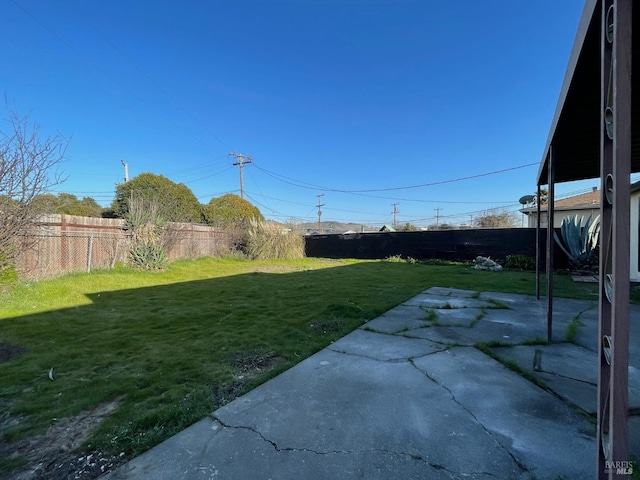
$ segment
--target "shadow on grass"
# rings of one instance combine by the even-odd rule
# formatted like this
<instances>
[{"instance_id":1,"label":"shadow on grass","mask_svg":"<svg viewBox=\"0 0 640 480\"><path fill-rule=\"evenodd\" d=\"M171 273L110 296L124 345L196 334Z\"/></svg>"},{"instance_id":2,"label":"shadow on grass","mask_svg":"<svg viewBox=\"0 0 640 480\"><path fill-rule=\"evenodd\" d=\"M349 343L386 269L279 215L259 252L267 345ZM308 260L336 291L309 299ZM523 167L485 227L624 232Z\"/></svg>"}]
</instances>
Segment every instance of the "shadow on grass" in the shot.
<instances>
[{"instance_id":1,"label":"shadow on grass","mask_svg":"<svg viewBox=\"0 0 640 480\"><path fill-rule=\"evenodd\" d=\"M7 413L0 421L0 432L7 441L16 441L43 431L61 418L76 415L118 398L118 408L99 423L86 448L123 452L129 455L140 453L210 413L216 408L288 368L361 325L428 287L423 268L415 265L366 262L346 266L281 273L254 272L206 279L89 294L92 304L0 320L0 340L19 349L21 353L0 364L0 407ZM88 277L76 276L79 282Z\"/></svg>"}]
</instances>

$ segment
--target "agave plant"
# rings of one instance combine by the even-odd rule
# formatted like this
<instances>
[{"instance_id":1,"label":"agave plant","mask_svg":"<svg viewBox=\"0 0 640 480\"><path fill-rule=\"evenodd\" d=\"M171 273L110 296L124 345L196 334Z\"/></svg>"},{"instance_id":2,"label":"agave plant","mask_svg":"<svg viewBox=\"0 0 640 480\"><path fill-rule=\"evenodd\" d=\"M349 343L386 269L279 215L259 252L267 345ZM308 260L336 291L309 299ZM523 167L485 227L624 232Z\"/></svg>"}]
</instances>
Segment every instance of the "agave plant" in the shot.
<instances>
[{"instance_id":1,"label":"agave plant","mask_svg":"<svg viewBox=\"0 0 640 480\"><path fill-rule=\"evenodd\" d=\"M591 268L598 264L598 249L600 226L599 215L594 218L591 214L586 218L583 216L574 215L563 219L561 226L561 240L554 231L554 236L555 240L567 256L571 265L575 268L580 269Z\"/></svg>"}]
</instances>

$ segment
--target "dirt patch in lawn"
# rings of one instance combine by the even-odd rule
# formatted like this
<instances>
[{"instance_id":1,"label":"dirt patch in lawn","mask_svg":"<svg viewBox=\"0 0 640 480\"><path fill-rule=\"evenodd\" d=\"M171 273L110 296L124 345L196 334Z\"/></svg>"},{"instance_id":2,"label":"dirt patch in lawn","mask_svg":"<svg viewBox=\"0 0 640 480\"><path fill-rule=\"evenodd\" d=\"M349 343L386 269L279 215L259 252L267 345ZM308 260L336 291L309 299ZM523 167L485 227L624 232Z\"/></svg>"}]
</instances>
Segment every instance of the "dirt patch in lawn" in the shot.
<instances>
[{"instance_id":1,"label":"dirt patch in lawn","mask_svg":"<svg viewBox=\"0 0 640 480\"><path fill-rule=\"evenodd\" d=\"M19 480L33 480L50 479L54 480L71 479L93 479L124 461L124 453L116 456L97 451L78 453L77 449L88 439L97 425L118 407L118 399L72 417L59 419L43 434L9 443L0 441L0 458L4 467L0 473L0 478L9 478ZM19 420L4 413L0 418L0 433L19 422Z\"/></svg>"},{"instance_id":2,"label":"dirt patch in lawn","mask_svg":"<svg viewBox=\"0 0 640 480\"><path fill-rule=\"evenodd\" d=\"M18 357L27 352L27 348L19 345L14 345L7 342L0 342L0 363L3 363Z\"/></svg>"}]
</instances>

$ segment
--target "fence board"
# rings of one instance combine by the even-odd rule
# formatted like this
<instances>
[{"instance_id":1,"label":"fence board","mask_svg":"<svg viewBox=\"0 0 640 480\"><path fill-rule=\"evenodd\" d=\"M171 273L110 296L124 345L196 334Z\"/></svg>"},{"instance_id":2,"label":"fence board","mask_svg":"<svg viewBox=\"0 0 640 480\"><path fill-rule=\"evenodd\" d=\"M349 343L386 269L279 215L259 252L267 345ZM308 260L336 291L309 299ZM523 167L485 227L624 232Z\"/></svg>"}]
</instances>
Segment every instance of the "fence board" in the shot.
<instances>
[{"instance_id":1,"label":"fence board","mask_svg":"<svg viewBox=\"0 0 640 480\"><path fill-rule=\"evenodd\" d=\"M110 219L52 214L40 216L28 236L16 240L20 250L16 265L19 276L26 279L39 279L57 276L62 274L99 268L112 268L118 262L127 262L130 236L124 229L124 221L120 219ZM167 252L169 260L173 260L206 256L219 256L230 248L227 232L206 225L171 223L168 226L168 237Z\"/></svg>"}]
</instances>

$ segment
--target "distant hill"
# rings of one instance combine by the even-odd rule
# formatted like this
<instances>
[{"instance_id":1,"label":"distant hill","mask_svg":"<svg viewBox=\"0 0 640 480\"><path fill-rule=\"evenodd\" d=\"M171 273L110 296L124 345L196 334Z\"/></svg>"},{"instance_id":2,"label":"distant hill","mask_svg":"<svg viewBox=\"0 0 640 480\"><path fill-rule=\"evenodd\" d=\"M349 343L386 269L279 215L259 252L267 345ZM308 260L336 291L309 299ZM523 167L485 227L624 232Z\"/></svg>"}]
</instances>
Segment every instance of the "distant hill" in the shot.
<instances>
[{"instance_id":1,"label":"distant hill","mask_svg":"<svg viewBox=\"0 0 640 480\"><path fill-rule=\"evenodd\" d=\"M300 226L303 231L307 233L311 233L316 232L324 234L325 233L344 233L348 231L353 231L358 233L365 232L373 232L378 231L380 227L366 225L355 223L346 223L327 221L323 221L320 225L320 230L318 230L318 222L312 222L302 223Z\"/></svg>"}]
</instances>

